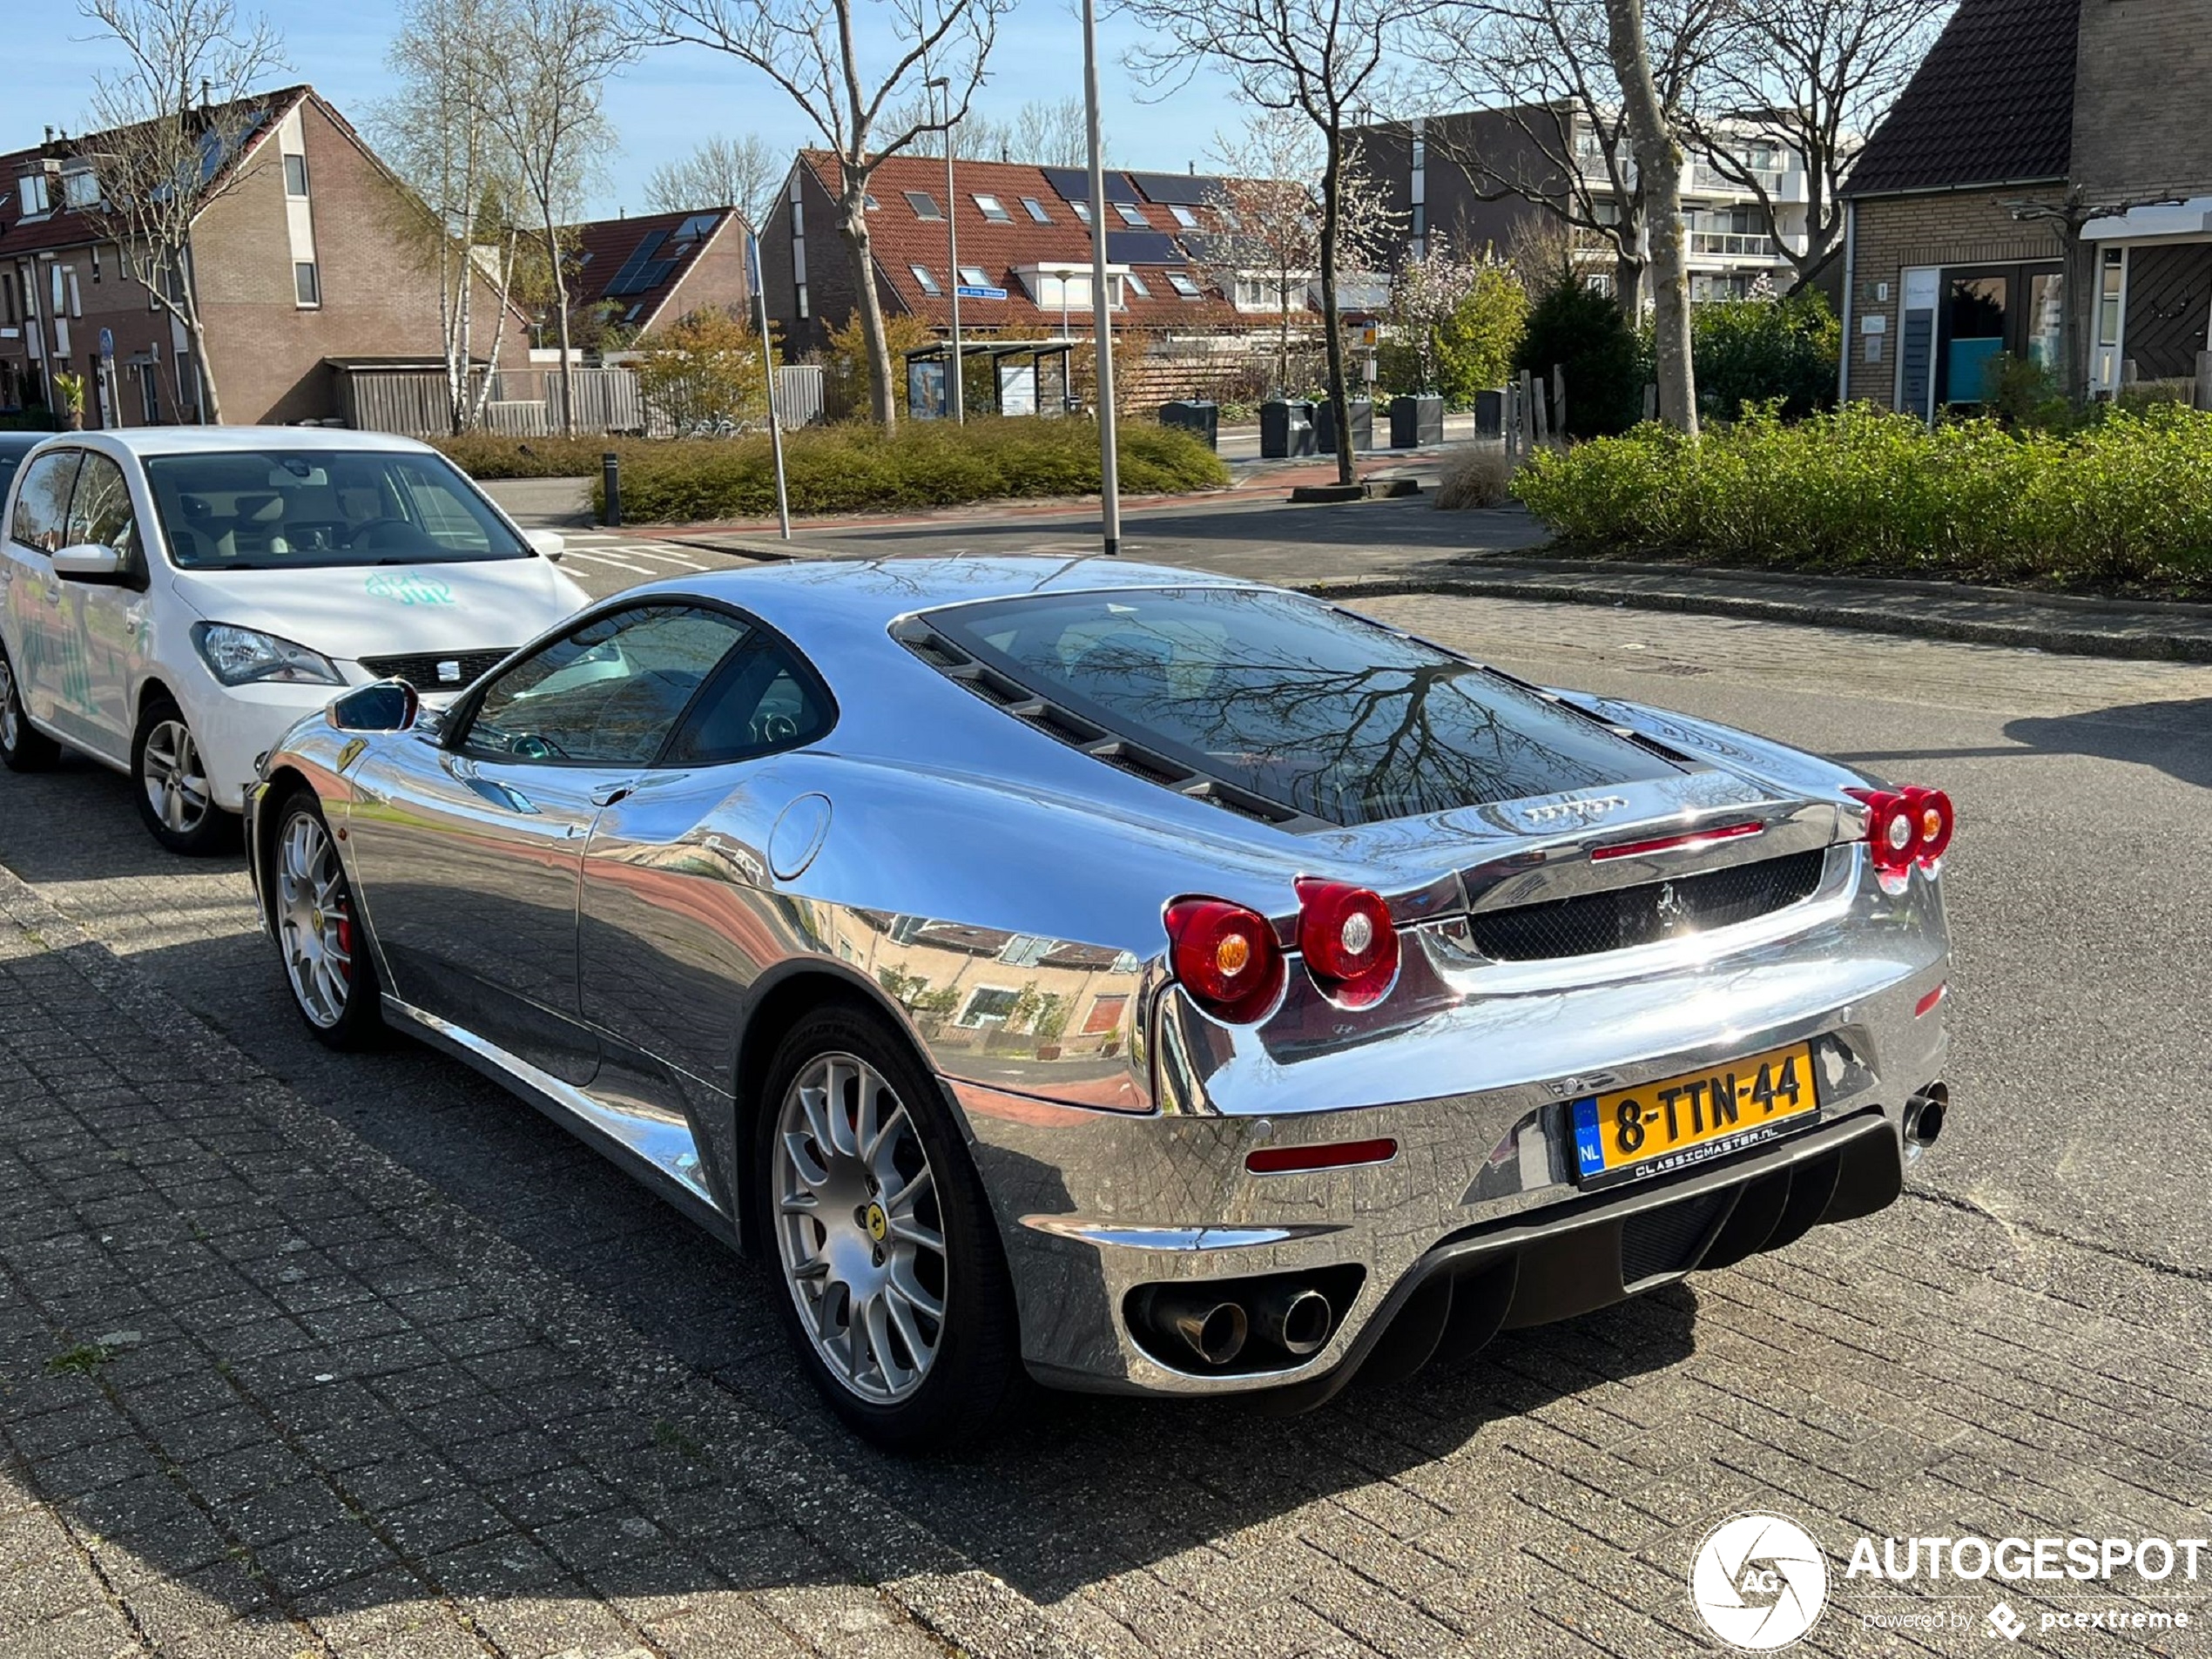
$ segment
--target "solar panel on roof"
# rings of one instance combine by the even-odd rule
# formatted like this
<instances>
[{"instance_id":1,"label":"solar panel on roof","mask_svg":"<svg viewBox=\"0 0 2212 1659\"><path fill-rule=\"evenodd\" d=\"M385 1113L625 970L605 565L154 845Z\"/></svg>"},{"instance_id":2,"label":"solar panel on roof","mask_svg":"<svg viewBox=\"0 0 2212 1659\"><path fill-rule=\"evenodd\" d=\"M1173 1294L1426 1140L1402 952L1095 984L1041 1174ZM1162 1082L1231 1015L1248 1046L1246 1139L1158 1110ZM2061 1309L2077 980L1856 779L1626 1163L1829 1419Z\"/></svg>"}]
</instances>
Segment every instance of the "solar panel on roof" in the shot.
<instances>
[{"instance_id":1,"label":"solar panel on roof","mask_svg":"<svg viewBox=\"0 0 2212 1659\"><path fill-rule=\"evenodd\" d=\"M1062 199L1071 202L1089 199L1089 188L1088 170L1062 167L1046 167L1041 169L1048 182ZM1107 202L1136 202L1138 199L1127 174L1110 171L1103 174L1103 186Z\"/></svg>"},{"instance_id":2,"label":"solar panel on roof","mask_svg":"<svg viewBox=\"0 0 2212 1659\"><path fill-rule=\"evenodd\" d=\"M1201 206L1217 200L1224 192L1224 181L1217 176L1164 173L1133 173L1129 176L1148 200L1163 205Z\"/></svg>"},{"instance_id":3,"label":"solar panel on roof","mask_svg":"<svg viewBox=\"0 0 2212 1659\"><path fill-rule=\"evenodd\" d=\"M1187 258L1171 236L1163 232L1109 231L1107 239L1109 260L1115 264L1184 265Z\"/></svg>"},{"instance_id":4,"label":"solar panel on roof","mask_svg":"<svg viewBox=\"0 0 2212 1659\"><path fill-rule=\"evenodd\" d=\"M641 277L670 233L664 229L649 233L632 252L604 291L607 298L618 297L645 291L664 277L653 282L641 281Z\"/></svg>"}]
</instances>

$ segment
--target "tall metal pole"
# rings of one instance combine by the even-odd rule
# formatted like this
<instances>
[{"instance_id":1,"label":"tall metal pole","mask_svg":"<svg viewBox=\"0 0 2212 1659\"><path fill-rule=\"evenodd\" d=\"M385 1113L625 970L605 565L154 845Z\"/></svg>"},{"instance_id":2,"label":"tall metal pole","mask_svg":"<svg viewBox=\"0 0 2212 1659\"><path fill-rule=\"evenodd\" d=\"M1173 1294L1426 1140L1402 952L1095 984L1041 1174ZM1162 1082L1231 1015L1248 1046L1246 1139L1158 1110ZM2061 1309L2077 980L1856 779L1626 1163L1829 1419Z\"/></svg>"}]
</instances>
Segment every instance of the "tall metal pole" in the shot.
<instances>
[{"instance_id":1,"label":"tall metal pole","mask_svg":"<svg viewBox=\"0 0 2212 1659\"><path fill-rule=\"evenodd\" d=\"M790 541L792 534L783 443L778 403L779 379L770 341L769 321L757 236L748 234L747 247L757 312L768 403L768 418L773 457L779 529L782 540Z\"/></svg>"},{"instance_id":2,"label":"tall metal pole","mask_svg":"<svg viewBox=\"0 0 2212 1659\"><path fill-rule=\"evenodd\" d=\"M1112 354L1111 309L1107 283L1108 254L1094 0L1082 0L1084 78L1089 155L1089 182L1093 253L1092 267L1099 427L1101 435L1103 550L1108 557L1118 555L1120 535L1116 427Z\"/></svg>"},{"instance_id":3,"label":"tall metal pole","mask_svg":"<svg viewBox=\"0 0 2212 1659\"><path fill-rule=\"evenodd\" d=\"M956 423L964 423L964 390L961 341L960 296L961 278L958 260L953 122L949 102L949 79L937 77L926 84L941 91L943 119L941 128L944 146L946 166L946 219L948 226L950 288L950 357L948 411Z\"/></svg>"}]
</instances>

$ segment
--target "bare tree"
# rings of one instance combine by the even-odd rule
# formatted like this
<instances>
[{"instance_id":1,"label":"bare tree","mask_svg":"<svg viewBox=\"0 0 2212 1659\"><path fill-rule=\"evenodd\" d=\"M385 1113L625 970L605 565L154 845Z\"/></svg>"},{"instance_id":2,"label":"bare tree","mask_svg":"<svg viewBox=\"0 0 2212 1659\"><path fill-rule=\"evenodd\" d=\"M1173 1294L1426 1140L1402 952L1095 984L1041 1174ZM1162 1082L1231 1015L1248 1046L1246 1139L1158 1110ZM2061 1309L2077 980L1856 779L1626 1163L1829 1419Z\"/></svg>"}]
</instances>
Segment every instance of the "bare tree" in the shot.
<instances>
[{"instance_id":1,"label":"bare tree","mask_svg":"<svg viewBox=\"0 0 2212 1659\"><path fill-rule=\"evenodd\" d=\"M500 0L408 0L386 61L399 80L397 92L372 111L382 154L395 165L408 189L395 198L393 230L437 280L448 418L455 433L480 422L492 377L475 374L477 294L488 289L496 306L486 359L496 362L506 327L521 234L521 187L509 152L493 128L488 112L499 74L503 8Z\"/></svg>"},{"instance_id":2,"label":"bare tree","mask_svg":"<svg viewBox=\"0 0 2212 1659\"><path fill-rule=\"evenodd\" d=\"M973 110L949 130L954 158L959 160L998 161L1020 158L1013 153L1013 127ZM880 130L894 130L912 125L917 134L908 151L909 154L941 158L945 152L946 134L938 126L941 112L934 95L925 91L906 98L880 118Z\"/></svg>"},{"instance_id":3,"label":"bare tree","mask_svg":"<svg viewBox=\"0 0 2212 1659\"><path fill-rule=\"evenodd\" d=\"M1089 156L1085 106L1080 97L1057 100L1034 99L1022 105L1013 123L1012 152L1015 159L1043 165L1088 166Z\"/></svg>"},{"instance_id":4,"label":"bare tree","mask_svg":"<svg viewBox=\"0 0 2212 1659\"><path fill-rule=\"evenodd\" d=\"M559 348L561 432L573 436L575 420L568 264L562 255L562 226L577 213L584 187L613 138L602 106L605 84L634 54L637 44L614 0L497 0L500 73L489 84L485 114L505 146L534 212L550 264Z\"/></svg>"},{"instance_id":5,"label":"bare tree","mask_svg":"<svg viewBox=\"0 0 2212 1659\"><path fill-rule=\"evenodd\" d=\"M1210 197L1212 222L1203 233L1184 238L1202 273L1234 302L1240 283L1255 285L1278 314L1276 389L1287 393L1293 317L1308 317L1307 289L1319 271L1324 204L1321 199L1322 144L1312 125L1295 111L1262 109L1238 135L1217 135L1213 156L1223 174ZM1395 216L1355 155L1345 159L1339 192L1341 244L1363 266L1395 226Z\"/></svg>"},{"instance_id":6,"label":"bare tree","mask_svg":"<svg viewBox=\"0 0 2212 1659\"><path fill-rule=\"evenodd\" d=\"M1685 233L1680 201L1685 153L1674 118L1655 76L1646 30L1644 0L1605 0L1610 54L1632 134L1638 179L1648 207L1656 374L1660 419L1694 436L1699 431L1692 353Z\"/></svg>"},{"instance_id":7,"label":"bare tree","mask_svg":"<svg viewBox=\"0 0 2212 1659\"><path fill-rule=\"evenodd\" d=\"M863 46L856 0L637 0L664 42L698 44L725 52L768 77L797 105L836 154L840 161L839 226L850 261L862 334L869 355L873 417L886 428L896 423L896 398L866 211L871 178L882 159L913 147L925 124L912 101L927 79L942 76L950 84L945 105L952 121L964 120L982 79L999 20L1013 0L888 0L889 28L869 29L871 37L891 37L887 49L871 55Z\"/></svg>"},{"instance_id":8,"label":"bare tree","mask_svg":"<svg viewBox=\"0 0 2212 1659\"><path fill-rule=\"evenodd\" d=\"M221 421L219 395L210 361L191 251L192 229L210 206L240 188L262 163L244 153L270 112L253 89L283 65L279 42L262 18L240 17L231 0L80 0L79 11L121 45L125 67L96 80L91 108L97 132L78 152L91 162L94 182L74 202L98 235L116 243L123 271L185 331L199 381L196 389L175 364L179 406L195 407L204 421Z\"/></svg>"},{"instance_id":9,"label":"bare tree","mask_svg":"<svg viewBox=\"0 0 2212 1659\"><path fill-rule=\"evenodd\" d=\"M765 224L790 164L755 135L716 135L703 141L688 157L658 166L649 179L644 192L649 211L668 212L720 206L736 207L756 231Z\"/></svg>"},{"instance_id":10,"label":"bare tree","mask_svg":"<svg viewBox=\"0 0 2212 1659\"><path fill-rule=\"evenodd\" d=\"M1474 194L1484 199L1523 199L1566 221L1580 246L1609 254L1615 300L1631 321L1640 320L1649 218L1623 101L1611 59L1609 24L1603 0L1451 0L1430 13L1419 47L1426 65L1468 102L1492 105L1508 142L1483 148L1439 125L1430 129L1431 151L1466 172ZM1714 0L1668 0L1648 24L1656 36L1655 79L1668 109L1686 105L1710 47Z\"/></svg>"},{"instance_id":11,"label":"bare tree","mask_svg":"<svg viewBox=\"0 0 2212 1659\"><path fill-rule=\"evenodd\" d=\"M1127 0L1127 10L1152 30L1150 42L1132 50L1129 63L1142 82L1157 90L1180 87L1202 63L1211 63L1230 75L1247 100L1263 108L1293 112L1312 125L1320 146L1318 266L1328 359L1329 398L1335 421L1339 482L1346 487L1355 482L1343 341L1338 325L1338 266L1344 249L1348 152L1346 128L1368 114L1407 29L1429 7L1421 0Z\"/></svg>"},{"instance_id":12,"label":"bare tree","mask_svg":"<svg viewBox=\"0 0 2212 1659\"><path fill-rule=\"evenodd\" d=\"M1839 190L1858 152L1917 68L1950 10L1952 0L1758 0L1731 12L1708 71L1692 128L1702 158L1717 176L1749 192L1801 284L1815 276L1839 253L1844 220ZM1783 235L1776 168L1750 149L1754 145L1801 157L1807 180L1804 247L1795 249Z\"/></svg>"}]
</instances>

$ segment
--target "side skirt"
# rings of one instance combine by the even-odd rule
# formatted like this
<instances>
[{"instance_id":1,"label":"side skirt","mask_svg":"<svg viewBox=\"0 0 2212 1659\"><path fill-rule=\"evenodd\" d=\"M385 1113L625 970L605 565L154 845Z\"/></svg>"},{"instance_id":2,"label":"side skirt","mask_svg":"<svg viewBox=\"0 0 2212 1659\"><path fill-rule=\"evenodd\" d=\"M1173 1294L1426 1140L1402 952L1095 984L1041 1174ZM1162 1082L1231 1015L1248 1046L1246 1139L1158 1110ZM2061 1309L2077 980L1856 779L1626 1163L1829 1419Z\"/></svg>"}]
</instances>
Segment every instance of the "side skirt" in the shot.
<instances>
[{"instance_id":1,"label":"side skirt","mask_svg":"<svg viewBox=\"0 0 2212 1659\"><path fill-rule=\"evenodd\" d=\"M667 1118L618 1109L516 1057L481 1036L388 994L381 998L384 1015L395 1026L468 1065L537 1109L725 1244L737 1248L736 1226L711 1197L694 1136L687 1126Z\"/></svg>"}]
</instances>

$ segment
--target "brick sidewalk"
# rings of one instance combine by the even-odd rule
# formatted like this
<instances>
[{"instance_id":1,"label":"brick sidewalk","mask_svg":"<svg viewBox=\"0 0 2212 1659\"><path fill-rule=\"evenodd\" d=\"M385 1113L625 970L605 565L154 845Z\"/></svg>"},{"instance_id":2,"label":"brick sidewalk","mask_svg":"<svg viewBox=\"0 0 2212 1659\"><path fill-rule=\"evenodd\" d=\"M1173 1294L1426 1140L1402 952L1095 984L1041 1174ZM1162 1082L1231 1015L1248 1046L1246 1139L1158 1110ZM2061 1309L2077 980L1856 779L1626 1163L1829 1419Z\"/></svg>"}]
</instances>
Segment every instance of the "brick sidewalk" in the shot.
<instances>
[{"instance_id":1,"label":"brick sidewalk","mask_svg":"<svg viewBox=\"0 0 2212 1659\"><path fill-rule=\"evenodd\" d=\"M1032 1654L1070 1651L1028 1603L730 1394L700 1381L293 1095L0 872L0 1652L46 1655L498 1656Z\"/></svg>"}]
</instances>

